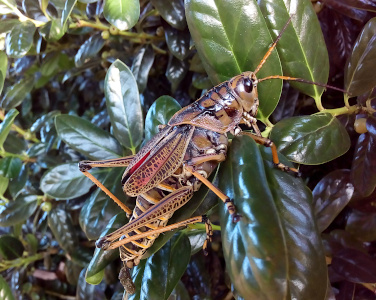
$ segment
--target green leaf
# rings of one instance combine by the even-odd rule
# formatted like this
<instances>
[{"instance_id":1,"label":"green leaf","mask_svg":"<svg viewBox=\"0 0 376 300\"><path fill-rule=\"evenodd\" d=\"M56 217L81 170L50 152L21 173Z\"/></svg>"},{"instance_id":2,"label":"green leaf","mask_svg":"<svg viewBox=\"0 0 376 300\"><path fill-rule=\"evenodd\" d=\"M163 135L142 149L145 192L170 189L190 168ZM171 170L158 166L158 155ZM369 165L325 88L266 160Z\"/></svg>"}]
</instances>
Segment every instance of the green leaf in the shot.
<instances>
[{"instance_id":1,"label":"green leaf","mask_svg":"<svg viewBox=\"0 0 376 300\"><path fill-rule=\"evenodd\" d=\"M86 278L90 278L94 276L98 273L102 271L108 264L114 260L119 257L119 249L114 249L105 251L99 248L96 248L92 260L88 266L86 274ZM128 219L126 217L125 213L121 212L112 218L107 225L105 231L101 234L101 238L102 237L114 231L128 223Z\"/></svg>"},{"instance_id":2,"label":"green leaf","mask_svg":"<svg viewBox=\"0 0 376 300\"><path fill-rule=\"evenodd\" d=\"M34 24L30 21L26 21L19 24L15 25L9 34L7 35L5 44L6 48L6 52L9 57L15 58L19 58L25 56L31 47L33 43L33 38L36 28Z\"/></svg>"},{"instance_id":3,"label":"green leaf","mask_svg":"<svg viewBox=\"0 0 376 300\"><path fill-rule=\"evenodd\" d=\"M85 279L86 283L93 285L98 285L102 280L104 276L105 269L104 269L102 270L90 277L85 276L87 277Z\"/></svg>"},{"instance_id":4,"label":"green leaf","mask_svg":"<svg viewBox=\"0 0 376 300\"><path fill-rule=\"evenodd\" d=\"M0 177L0 198L4 196L4 194L8 187L9 183L9 178L1 176Z\"/></svg>"},{"instance_id":5,"label":"green leaf","mask_svg":"<svg viewBox=\"0 0 376 300\"><path fill-rule=\"evenodd\" d=\"M43 59L40 70L43 76L49 77L55 74L59 69L59 63L61 55L61 53L55 52L51 53L48 53Z\"/></svg>"},{"instance_id":6,"label":"green leaf","mask_svg":"<svg viewBox=\"0 0 376 300\"><path fill-rule=\"evenodd\" d=\"M177 0L150 0L153 5L159 12L163 19L173 27L178 29L181 30L185 29L186 25L186 22L184 10L183 1Z\"/></svg>"},{"instance_id":7,"label":"green leaf","mask_svg":"<svg viewBox=\"0 0 376 300\"><path fill-rule=\"evenodd\" d=\"M76 67L80 67L82 66L92 58L96 56L97 53L101 50L104 45L104 41L100 34L99 33L92 36L87 40L85 42L79 49L76 55L75 56L75 63Z\"/></svg>"},{"instance_id":8,"label":"green leaf","mask_svg":"<svg viewBox=\"0 0 376 300\"><path fill-rule=\"evenodd\" d=\"M8 260L13 260L22 257L23 251L24 251L24 247L21 241L18 239L12 236L8 235L4 235L0 236L0 253L2 258Z\"/></svg>"},{"instance_id":9,"label":"green leaf","mask_svg":"<svg viewBox=\"0 0 376 300\"><path fill-rule=\"evenodd\" d=\"M169 96L161 96L154 102L148 111L145 120L145 141L149 140L155 135L159 132L158 125L166 125L171 118L177 111L181 109L180 104L173 98Z\"/></svg>"},{"instance_id":10,"label":"green leaf","mask_svg":"<svg viewBox=\"0 0 376 300\"><path fill-rule=\"evenodd\" d=\"M76 116L66 115L60 115L55 117L55 124L57 132L60 138L72 148L89 158L95 160L107 159L120 157L122 154L122 148L114 137L113 137L107 132L101 129L85 119Z\"/></svg>"},{"instance_id":11,"label":"green leaf","mask_svg":"<svg viewBox=\"0 0 376 300\"><path fill-rule=\"evenodd\" d=\"M136 286L136 293L130 296L128 300L139 299L167 299L179 281L186 269L190 258L190 242L186 235L182 232L181 232L174 235L174 237L156 253L149 257L144 265L138 270L139 266L136 266L132 277Z\"/></svg>"},{"instance_id":12,"label":"green leaf","mask_svg":"<svg viewBox=\"0 0 376 300\"><path fill-rule=\"evenodd\" d=\"M111 199L103 192L99 189L97 189L85 203L81 210L79 219L81 228L85 233L88 239L92 240L99 238L99 237L106 227L111 218L119 212L119 208L112 199ZM123 172L123 168L113 168L106 176L102 183L119 199L125 198L125 195L120 184Z\"/></svg>"},{"instance_id":13,"label":"green leaf","mask_svg":"<svg viewBox=\"0 0 376 300\"><path fill-rule=\"evenodd\" d=\"M179 59L172 55L170 55L168 65L166 71L166 76L169 81L171 84L171 90L173 93L178 89L179 85L184 78L188 71L189 66L187 62L179 60Z\"/></svg>"},{"instance_id":14,"label":"green leaf","mask_svg":"<svg viewBox=\"0 0 376 300\"><path fill-rule=\"evenodd\" d=\"M262 146L258 147L252 139L246 136L242 136L233 139L226 161L221 166L219 177L219 186L224 193L232 199L238 212L242 217L239 222L234 223L225 206L220 209L223 249L227 270L237 293L245 299L323 299L326 293L327 279L327 270L320 237L315 223L311 205L311 193L302 180L273 167L271 151ZM279 157L283 163L288 164L285 158Z\"/></svg>"},{"instance_id":15,"label":"green leaf","mask_svg":"<svg viewBox=\"0 0 376 300\"><path fill-rule=\"evenodd\" d=\"M352 53L347 62L347 66L345 70L345 89L353 96L358 96L370 90L376 86L376 80L374 75L374 71L376 47L376 18L372 18L365 26L359 35L352 49Z\"/></svg>"},{"instance_id":16,"label":"green leaf","mask_svg":"<svg viewBox=\"0 0 376 300\"><path fill-rule=\"evenodd\" d=\"M184 60L189 54L190 40L190 34L188 30L180 31L167 25L165 27L164 25L165 36L167 45L170 51L174 56L180 60Z\"/></svg>"},{"instance_id":17,"label":"green leaf","mask_svg":"<svg viewBox=\"0 0 376 300\"><path fill-rule=\"evenodd\" d=\"M294 117L280 121L273 127L270 138L274 142L281 153L294 162L311 165L320 164L330 161L342 155L347 152L350 146L350 139L348 133L340 122L330 114L321 114Z\"/></svg>"},{"instance_id":18,"label":"green leaf","mask_svg":"<svg viewBox=\"0 0 376 300\"><path fill-rule=\"evenodd\" d=\"M14 26L21 23L18 19L3 19L1 20L0 29L0 34L2 33L6 33L12 30Z\"/></svg>"},{"instance_id":19,"label":"green leaf","mask_svg":"<svg viewBox=\"0 0 376 300\"><path fill-rule=\"evenodd\" d=\"M245 71L254 71L264 56L272 42L272 38L256 1L243 0L233 1L228 0L219 2L212 0L208 1L190 0L186 2L186 15L189 29L203 64L213 84L217 84ZM282 80L270 80L259 84L258 91L260 102L258 117L263 122L270 115L278 103L281 94ZM277 52L274 50L258 74L260 78L270 75L282 75L281 66Z\"/></svg>"},{"instance_id":20,"label":"green leaf","mask_svg":"<svg viewBox=\"0 0 376 300\"><path fill-rule=\"evenodd\" d=\"M52 19L51 21L47 22L44 26L39 29L39 32L44 39L49 42L54 42L58 40L64 35L66 31L66 27L62 27L61 24L61 19Z\"/></svg>"},{"instance_id":21,"label":"green leaf","mask_svg":"<svg viewBox=\"0 0 376 300\"><path fill-rule=\"evenodd\" d=\"M5 280L1 274L0 277L0 295L2 295L2 299L5 300L14 300L14 298L11 290L8 284Z\"/></svg>"},{"instance_id":22,"label":"green leaf","mask_svg":"<svg viewBox=\"0 0 376 300\"><path fill-rule=\"evenodd\" d=\"M0 175L8 178L12 180L13 179L17 178L21 170L22 166L22 162L20 158L14 157L5 157L1 159L0 160Z\"/></svg>"},{"instance_id":23,"label":"green leaf","mask_svg":"<svg viewBox=\"0 0 376 300\"><path fill-rule=\"evenodd\" d=\"M41 179L40 188L43 192L49 195L54 198L61 199L66 199L75 198L83 195L89 192L90 188L93 186L93 182L82 173L78 168L78 163L71 163L57 166L46 172ZM91 174L97 177L98 175L109 172L107 170L98 168L92 171Z\"/></svg>"},{"instance_id":24,"label":"green leaf","mask_svg":"<svg viewBox=\"0 0 376 300\"><path fill-rule=\"evenodd\" d=\"M8 135L15 118L19 113L16 109L12 109L6 114L4 119L0 125L0 148L4 146L3 145Z\"/></svg>"},{"instance_id":25,"label":"green leaf","mask_svg":"<svg viewBox=\"0 0 376 300\"><path fill-rule=\"evenodd\" d=\"M318 19L312 5L311 1L307 0L296 1L280 0L267 0L259 2L261 10L266 19L267 24L274 40L275 40L291 15L291 23L280 39L277 44L278 53L280 57L284 74L291 77L302 78L313 82L326 83L329 75L329 59L326 46ZM291 85L306 94L319 100L325 88L319 86L299 83L291 81Z\"/></svg>"},{"instance_id":26,"label":"green leaf","mask_svg":"<svg viewBox=\"0 0 376 300\"><path fill-rule=\"evenodd\" d=\"M17 4L15 0L1 0L0 3L0 15L4 14L8 14L14 12L16 9L17 11Z\"/></svg>"},{"instance_id":27,"label":"green leaf","mask_svg":"<svg viewBox=\"0 0 376 300\"><path fill-rule=\"evenodd\" d=\"M143 119L141 106L136 81L132 73L126 65L119 60L116 60L109 69L106 76L104 89L106 98L107 109L113 128L114 135L121 144L127 148L135 150L137 146L141 143L143 135Z\"/></svg>"},{"instance_id":28,"label":"green leaf","mask_svg":"<svg viewBox=\"0 0 376 300\"><path fill-rule=\"evenodd\" d=\"M73 9L76 4L77 0L68 0L65 2L65 6L64 9L62 13L61 22L61 26L63 29L66 25L68 19Z\"/></svg>"},{"instance_id":29,"label":"green leaf","mask_svg":"<svg viewBox=\"0 0 376 300\"><path fill-rule=\"evenodd\" d=\"M67 253L72 254L77 246L78 244L78 240L75 229L73 225L71 216L69 215L67 211L61 208L54 208L49 212L48 217L48 225L57 241L62 249L66 251Z\"/></svg>"},{"instance_id":30,"label":"green leaf","mask_svg":"<svg viewBox=\"0 0 376 300\"><path fill-rule=\"evenodd\" d=\"M0 51L0 95L3 89L4 83L6 76L8 61L6 54L2 51Z\"/></svg>"},{"instance_id":31,"label":"green leaf","mask_svg":"<svg viewBox=\"0 0 376 300\"><path fill-rule=\"evenodd\" d=\"M35 77L31 76L22 79L9 88L7 90L1 102L1 107L6 110L9 110L21 104L24 99L29 95L33 88L34 84L34 78Z\"/></svg>"},{"instance_id":32,"label":"green leaf","mask_svg":"<svg viewBox=\"0 0 376 300\"><path fill-rule=\"evenodd\" d=\"M0 216L0 226L4 227L11 226L21 223L28 219L35 211L38 205L38 199L36 195L23 195L18 197L13 201L9 202L5 205L5 209L1 211Z\"/></svg>"},{"instance_id":33,"label":"green leaf","mask_svg":"<svg viewBox=\"0 0 376 300\"><path fill-rule=\"evenodd\" d=\"M136 55L133 61L132 65L131 70L137 82L139 93L143 93L146 88L149 72L153 64L155 55L153 49L149 46L145 46L140 49Z\"/></svg>"},{"instance_id":34,"label":"green leaf","mask_svg":"<svg viewBox=\"0 0 376 300\"><path fill-rule=\"evenodd\" d=\"M140 4L138 0L106 0L104 5L103 12L104 16L108 22L116 27L120 30L127 30L133 27L137 22L139 18L140 14Z\"/></svg>"}]
</instances>

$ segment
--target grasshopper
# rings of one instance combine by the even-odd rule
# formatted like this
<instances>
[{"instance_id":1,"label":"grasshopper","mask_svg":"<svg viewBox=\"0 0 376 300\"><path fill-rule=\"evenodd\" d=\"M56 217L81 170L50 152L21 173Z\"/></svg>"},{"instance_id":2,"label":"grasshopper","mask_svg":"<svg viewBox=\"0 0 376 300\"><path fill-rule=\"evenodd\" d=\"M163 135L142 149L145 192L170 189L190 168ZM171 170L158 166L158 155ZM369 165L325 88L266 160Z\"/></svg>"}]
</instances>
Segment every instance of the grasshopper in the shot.
<instances>
[{"instance_id":1,"label":"grasshopper","mask_svg":"<svg viewBox=\"0 0 376 300\"><path fill-rule=\"evenodd\" d=\"M234 222L240 221L241 216L237 214L233 201L207 179L220 162L225 161L228 144L227 134L238 135L247 135L260 144L271 148L274 165L281 170L298 174L298 170L280 163L275 145L270 139L262 137L256 122L256 117L259 104L257 86L259 82L275 78L327 86L302 79L276 75L258 79L256 75L276 46L278 41L290 22L290 18L255 70L242 73L210 89L198 100L177 112L169 121L167 125L161 126L159 133L153 138L135 155L121 158L99 161L83 161L79 163L79 169L120 206L130 217L129 223L97 241L96 246L106 250L120 248L120 257L124 264L120 272L119 279L128 293L134 293L135 289L128 270L137 265L145 252L154 242L160 233L198 222L206 223L207 238L203 246L204 250L211 239L212 231L209 220L204 216L195 217L167 226L168 221L175 211L186 204L203 183L224 202ZM127 195L136 197L136 206L132 212L94 177L88 171L94 167L126 167L121 182L123 190ZM238 125L243 124L253 129L254 133L242 131Z\"/></svg>"}]
</instances>

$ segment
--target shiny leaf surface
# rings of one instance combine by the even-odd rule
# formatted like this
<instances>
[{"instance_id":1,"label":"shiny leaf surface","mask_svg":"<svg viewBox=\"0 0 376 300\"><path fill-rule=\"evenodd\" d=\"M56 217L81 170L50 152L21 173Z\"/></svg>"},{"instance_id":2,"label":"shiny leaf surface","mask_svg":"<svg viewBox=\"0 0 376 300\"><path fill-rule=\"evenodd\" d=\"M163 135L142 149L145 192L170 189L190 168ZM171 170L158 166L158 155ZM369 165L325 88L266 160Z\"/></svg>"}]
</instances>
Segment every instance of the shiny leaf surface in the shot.
<instances>
[{"instance_id":1,"label":"shiny leaf surface","mask_svg":"<svg viewBox=\"0 0 376 300\"><path fill-rule=\"evenodd\" d=\"M145 141L149 140L155 135L159 132L158 125L166 125L170 119L177 111L181 109L181 107L177 101L173 98L169 96L161 96L154 102L148 111L145 120Z\"/></svg>"},{"instance_id":2,"label":"shiny leaf surface","mask_svg":"<svg viewBox=\"0 0 376 300\"><path fill-rule=\"evenodd\" d=\"M30 21L26 21L18 24L14 26L9 34L7 35L5 44L6 48L6 52L9 57L18 58L22 57L27 54L32 45L33 41L33 36L35 32L36 28L34 24Z\"/></svg>"},{"instance_id":3,"label":"shiny leaf surface","mask_svg":"<svg viewBox=\"0 0 376 300\"><path fill-rule=\"evenodd\" d=\"M337 158L347 152L350 146L350 141L349 136L342 124L336 118L329 114L315 114L317 115L294 117L282 120L273 127L270 138L277 146L278 150L291 160L303 164L321 164Z\"/></svg>"},{"instance_id":4,"label":"shiny leaf surface","mask_svg":"<svg viewBox=\"0 0 376 300\"><path fill-rule=\"evenodd\" d=\"M136 266L132 276L136 286L136 293L130 296L128 300L149 299L167 299L179 281L187 266L190 258L190 245L189 240L184 233L181 232L174 235L161 249L146 260L145 264L142 264L140 268Z\"/></svg>"},{"instance_id":5,"label":"shiny leaf surface","mask_svg":"<svg viewBox=\"0 0 376 300\"><path fill-rule=\"evenodd\" d=\"M17 178L17 177L20 172L22 167L22 163L21 159L17 157L13 157L9 156L10 157L5 157L1 159L0 160L0 175L8 178L12 180L13 179Z\"/></svg>"},{"instance_id":6,"label":"shiny leaf surface","mask_svg":"<svg viewBox=\"0 0 376 300\"><path fill-rule=\"evenodd\" d=\"M354 187L351 182L350 177L350 170L336 170L325 176L316 186L313 191L313 201L315 214L319 230L321 232L325 230L348 203L352 197L354 192Z\"/></svg>"},{"instance_id":7,"label":"shiny leaf surface","mask_svg":"<svg viewBox=\"0 0 376 300\"><path fill-rule=\"evenodd\" d=\"M366 92L376 86L376 80L373 74L374 66L376 62L376 18L372 18L365 26L363 30L358 37L353 48L352 54L347 63L347 66L345 70L345 87L352 96L357 96Z\"/></svg>"},{"instance_id":8,"label":"shiny leaf surface","mask_svg":"<svg viewBox=\"0 0 376 300\"><path fill-rule=\"evenodd\" d=\"M329 60L326 46L316 14L309 0L294 1L280 0L266 0L260 2L260 7L263 14L266 18L266 22L274 40L286 23L289 17L292 17L291 23L288 28L283 34L281 39L277 44L278 53L281 60L284 75L298 78L302 78L313 82L326 83L328 79L329 71ZM301 84L291 81L291 85L308 95L318 100L325 89L315 85Z\"/></svg>"},{"instance_id":9,"label":"shiny leaf surface","mask_svg":"<svg viewBox=\"0 0 376 300\"><path fill-rule=\"evenodd\" d=\"M146 47L142 47L134 58L131 70L137 82L139 93L143 93L145 89L146 89L149 72L153 64L155 55L153 49L149 46L144 46Z\"/></svg>"},{"instance_id":10,"label":"shiny leaf surface","mask_svg":"<svg viewBox=\"0 0 376 300\"><path fill-rule=\"evenodd\" d=\"M346 226L346 230L355 236L361 241L370 242L376 239L376 213L364 212L353 210L348 217Z\"/></svg>"},{"instance_id":11,"label":"shiny leaf surface","mask_svg":"<svg viewBox=\"0 0 376 300\"><path fill-rule=\"evenodd\" d=\"M5 117L0 125L0 147L3 147L3 145L8 135L15 118L19 113L17 110L13 109L11 109L5 116Z\"/></svg>"},{"instance_id":12,"label":"shiny leaf surface","mask_svg":"<svg viewBox=\"0 0 376 300\"><path fill-rule=\"evenodd\" d=\"M87 62L91 59L90 58L96 57L97 53L101 50L104 45L104 41L100 34L98 32L98 34L91 36L79 49L76 55L75 56L75 63L76 67L81 67Z\"/></svg>"},{"instance_id":13,"label":"shiny leaf surface","mask_svg":"<svg viewBox=\"0 0 376 300\"><path fill-rule=\"evenodd\" d=\"M5 93L1 102L1 107L6 110L8 110L14 108L20 104L21 104L24 99L28 96L33 88L34 84L34 77L27 77L23 79L23 80L16 83L12 86L7 89Z\"/></svg>"},{"instance_id":14,"label":"shiny leaf surface","mask_svg":"<svg viewBox=\"0 0 376 300\"><path fill-rule=\"evenodd\" d=\"M243 72L255 70L270 46L272 41L269 31L256 1L241 0L233 1L213 1L191 0L186 2L186 15L189 29L205 69L211 79L213 84L217 84ZM258 88L260 103L258 116L262 122L271 114L278 102L281 92L282 83L279 79L261 83ZM275 50L257 75L261 78L271 75L281 75L282 71L278 55Z\"/></svg>"},{"instance_id":15,"label":"shiny leaf surface","mask_svg":"<svg viewBox=\"0 0 376 300\"><path fill-rule=\"evenodd\" d=\"M103 12L105 19L110 23L120 30L127 30L133 27L137 22L139 18L140 14L140 4L138 0L106 0L104 5Z\"/></svg>"},{"instance_id":16,"label":"shiny leaf surface","mask_svg":"<svg viewBox=\"0 0 376 300\"><path fill-rule=\"evenodd\" d=\"M29 218L35 211L38 205L38 199L36 195L23 195L18 197L13 201L7 203L1 211L0 216L0 226L4 226L3 227L15 225L23 222Z\"/></svg>"},{"instance_id":17,"label":"shiny leaf surface","mask_svg":"<svg viewBox=\"0 0 376 300\"><path fill-rule=\"evenodd\" d=\"M0 51L0 95L3 89L4 83L6 76L7 67L8 63L8 59L6 55L3 51Z\"/></svg>"},{"instance_id":18,"label":"shiny leaf surface","mask_svg":"<svg viewBox=\"0 0 376 300\"><path fill-rule=\"evenodd\" d=\"M169 59L169 60L166 72L166 76L169 81L170 81L171 85L171 89L173 93L176 91L179 85L184 78L188 71L188 64L186 61L182 61L171 55Z\"/></svg>"},{"instance_id":19,"label":"shiny leaf surface","mask_svg":"<svg viewBox=\"0 0 376 300\"><path fill-rule=\"evenodd\" d=\"M188 30L181 31L166 24L165 23L164 27L166 42L171 54L172 53L177 59L183 60L187 57L189 53L190 39L190 35Z\"/></svg>"},{"instance_id":20,"label":"shiny leaf surface","mask_svg":"<svg viewBox=\"0 0 376 300\"><path fill-rule=\"evenodd\" d=\"M67 0L66 2L65 0L65 5L64 9L62 13L61 22L61 26L64 28L70 15L77 1L78 0Z\"/></svg>"},{"instance_id":21,"label":"shiny leaf surface","mask_svg":"<svg viewBox=\"0 0 376 300\"><path fill-rule=\"evenodd\" d=\"M73 149L79 152L89 158L95 160L107 159L119 157L122 155L122 148L118 141L107 132L94 125L90 122L76 116L66 115L60 115L55 117L55 124L59 137Z\"/></svg>"},{"instance_id":22,"label":"shiny leaf surface","mask_svg":"<svg viewBox=\"0 0 376 300\"><path fill-rule=\"evenodd\" d=\"M105 91L107 110L110 117L113 128L114 135L122 145L130 149L134 149L141 143L143 134L143 122L142 111L136 81L132 73L126 65L117 59L111 66L108 71L105 80Z\"/></svg>"},{"instance_id":23,"label":"shiny leaf surface","mask_svg":"<svg viewBox=\"0 0 376 300\"><path fill-rule=\"evenodd\" d=\"M4 235L0 236L0 253L2 258L6 260L13 260L22 257L23 251L24 251L24 247L21 241L18 239L12 236L8 235Z\"/></svg>"},{"instance_id":24,"label":"shiny leaf surface","mask_svg":"<svg viewBox=\"0 0 376 300\"><path fill-rule=\"evenodd\" d=\"M301 179L296 178L273 167L270 151L259 147L249 137L243 136L233 140L226 160L221 167L219 178L219 188L233 200L238 212L242 217L238 223L234 223L225 207L220 208L223 248L227 269L236 292L245 299L279 299L284 297L300 299L323 299L326 292L322 287L327 286L326 267L321 243L311 208L311 195ZM285 159L281 157L281 161L288 164ZM301 264L302 259L305 263Z\"/></svg>"},{"instance_id":25,"label":"shiny leaf surface","mask_svg":"<svg viewBox=\"0 0 376 300\"><path fill-rule=\"evenodd\" d=\"M0 295L2 295L2 299L5 300L13 300L16 298L14 298L11 290L8 284L5 280L1 274L0 276Z\"/></svg>"},{"instance_id":26,"label":"shiny leaf surface","mask_svg":"<svg viewBox=\"0 0 376 300\"><path fill-rule=\"evenodd\" d=\"M153 5L159 12L163 19L173 27L182 30L186 27L185 13L184 10L184 2L181 0L150 0Z\"/></svg>"}]
</instances>

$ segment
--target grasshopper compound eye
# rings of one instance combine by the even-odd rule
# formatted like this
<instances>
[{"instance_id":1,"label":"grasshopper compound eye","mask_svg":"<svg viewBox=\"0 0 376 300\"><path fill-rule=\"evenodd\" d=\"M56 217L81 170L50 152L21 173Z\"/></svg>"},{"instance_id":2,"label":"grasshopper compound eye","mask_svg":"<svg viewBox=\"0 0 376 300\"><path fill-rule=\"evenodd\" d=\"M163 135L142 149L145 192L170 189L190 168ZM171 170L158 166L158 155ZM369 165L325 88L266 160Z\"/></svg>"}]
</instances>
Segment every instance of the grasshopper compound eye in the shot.
<instances>
[{"instance_id":1,"label":"grasshopper compound eye","mask_svg":"<svg viewBox=\"0 0 376 300\"><path fill-rule=\"evenodd\" d=\"M245 77L243 81L244 89L245 92L247 93L251 93L253 89L253 83L251 79L247 77Z\"/></svg>"}]
</instances>

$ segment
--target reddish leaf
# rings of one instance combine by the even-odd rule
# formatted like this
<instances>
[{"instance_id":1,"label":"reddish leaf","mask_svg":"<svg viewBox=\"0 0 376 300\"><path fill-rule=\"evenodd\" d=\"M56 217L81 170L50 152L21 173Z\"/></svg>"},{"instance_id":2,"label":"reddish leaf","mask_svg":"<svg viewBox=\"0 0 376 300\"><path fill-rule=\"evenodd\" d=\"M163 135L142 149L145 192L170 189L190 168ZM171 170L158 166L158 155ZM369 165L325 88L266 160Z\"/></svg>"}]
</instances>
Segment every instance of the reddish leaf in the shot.
<instances>
[{"instance_id":1,"label":"reddish leaf","mask_svg":"<svg viewBox=\"0 0 376 300\"><path fill-rule=\"evenodd\" d=\"M353 195L354 188L350 180L350 170L336 170L325 176L316 186L313 191L313 196L314 208L317 221L318 227L321 232L325 230L348 203Z\"/></svg>"},{"instance_id":2,"label":"reddish leaf","mask_svg":"<svg viewBox=\"0 0 376 300\"><path fill-rule=\"evenodd\" d=\"M357 250L348 248L340 251L333 257L331 266L335 272L339 274L343 277L348 281L358 283L372 283L376 282L376 273L373 271L376 270L376 260L367 254Z\"/></svg>"},{"instance_id":3,"label":"reddish leaf","mask_svg":"<svg viewBox=\"0 0 376 300\"><path fill-rule=\"evenodd\" d=\"M350 215L347 221L346 230L351 233L358 238L363 241L371 241L376 240L376 213L361 212L356 210L354 210Z\"/></svg>"},{"instance_id":4,"label":"reddish leaf","mask_svg":"<svg viewBox=\"0 0 376 300\"><path fill-rule=\"evenodd\" d=\"M351 18L361 21L365 20L368 14L368 12L358 8L361 8L354 5L354 2L361 2L357 0L325 0L325 5Z\"/></svg>"},{"instance_id":5,"label":"reddish leaf","mask_svg":"<svg viewBox=\"0 0 376 300\"><path fill-rule=\"evenodd\" d=\"M326 255L332 257L336 253L340 251L344 248L348 248L355 249L362 252L366 252L366 248L363 242L359 240L353 235L349 232L341 229L337 229L332 231L328 234L324 234L322 235L324 247L325 247Z\"/></svg>"}]
</instances>

